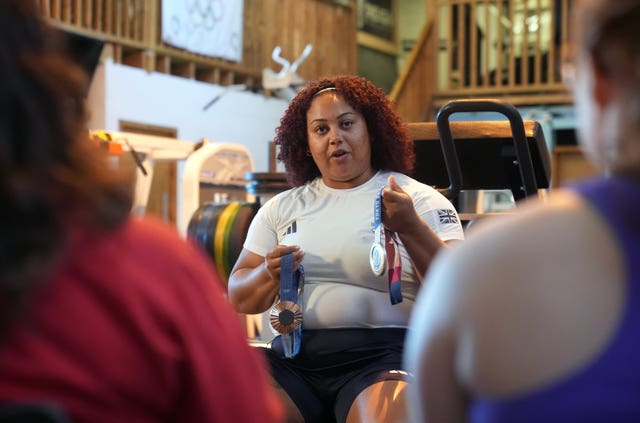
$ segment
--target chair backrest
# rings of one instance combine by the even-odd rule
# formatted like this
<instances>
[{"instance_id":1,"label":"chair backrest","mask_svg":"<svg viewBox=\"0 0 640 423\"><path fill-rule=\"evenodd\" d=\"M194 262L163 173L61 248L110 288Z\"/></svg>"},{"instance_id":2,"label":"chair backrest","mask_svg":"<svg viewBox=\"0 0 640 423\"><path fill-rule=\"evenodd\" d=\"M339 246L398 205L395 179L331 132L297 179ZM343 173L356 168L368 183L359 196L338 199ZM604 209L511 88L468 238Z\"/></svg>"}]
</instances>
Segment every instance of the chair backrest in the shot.
<instances>
[{"instance_id":1,"label":"chair backrest","mask_svg":"<svg viewBox=\"0 0 640 423\"><path fill-rule=\"evenodd\" d=\"M71 419L63 409L54 403L0 403L0 423L71 423Z\"/></svg>"}]
</instances>

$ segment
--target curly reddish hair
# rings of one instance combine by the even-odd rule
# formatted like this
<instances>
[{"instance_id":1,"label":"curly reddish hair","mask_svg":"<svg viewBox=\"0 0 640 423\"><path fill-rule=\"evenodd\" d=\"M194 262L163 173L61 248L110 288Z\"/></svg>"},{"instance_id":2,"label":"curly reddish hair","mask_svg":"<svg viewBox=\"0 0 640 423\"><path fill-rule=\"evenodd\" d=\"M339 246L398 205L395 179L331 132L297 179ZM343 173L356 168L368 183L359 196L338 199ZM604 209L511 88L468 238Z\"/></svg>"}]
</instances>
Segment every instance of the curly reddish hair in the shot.
<instances>
[{"instance_id":1,"label":"curly reddish hair","mask_svg":"<svg viewBox=\"0 0 640 423\"><path fill-rule=\"evenodd\" d=\"M312 157L308 156L307 121L307 114L316 93L327 88L335 88L340 96L355 110L363 116L367 125L371 147L371 164L374 170L386 170L409 174L413 171L414 159L413 143L402 120L394 110L391 102L384 91L366 78L355 76L338 76L330 78L326 78L310 83L296 95L289 105L276 130L275 144L279 146L278 160L284 164L289 184L294 187L302 185L320 176L320 172Z\"/></svg>"}]
</instances>

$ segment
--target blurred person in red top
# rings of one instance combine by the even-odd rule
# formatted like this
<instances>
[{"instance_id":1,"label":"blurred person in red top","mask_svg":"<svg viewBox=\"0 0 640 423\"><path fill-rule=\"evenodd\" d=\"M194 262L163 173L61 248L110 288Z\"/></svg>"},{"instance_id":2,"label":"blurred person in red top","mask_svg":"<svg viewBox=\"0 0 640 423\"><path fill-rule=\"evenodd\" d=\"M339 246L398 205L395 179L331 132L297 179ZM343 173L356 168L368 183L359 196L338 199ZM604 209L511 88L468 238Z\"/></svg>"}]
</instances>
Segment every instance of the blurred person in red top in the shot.
<instances>
[{"instance_id":1,"label":"blurred person in red top","mask_svg":"<svg viewBox=\"0 0 640 423\"><path fill-rule=\"evenodd\" d=\"M157 221L130 218L132 188L126 178L109 170L101 151L86 136L83 96L87 76L63 53L61 35L43 22L35 0L0 0L0 261L0 405L45 402L57 404L75 422L281 422L282 409L267 382L265 362L248 344L236 316L225 300L214 270L198 249L182 240L175 230Z\"/></svg>"}]
</instances>

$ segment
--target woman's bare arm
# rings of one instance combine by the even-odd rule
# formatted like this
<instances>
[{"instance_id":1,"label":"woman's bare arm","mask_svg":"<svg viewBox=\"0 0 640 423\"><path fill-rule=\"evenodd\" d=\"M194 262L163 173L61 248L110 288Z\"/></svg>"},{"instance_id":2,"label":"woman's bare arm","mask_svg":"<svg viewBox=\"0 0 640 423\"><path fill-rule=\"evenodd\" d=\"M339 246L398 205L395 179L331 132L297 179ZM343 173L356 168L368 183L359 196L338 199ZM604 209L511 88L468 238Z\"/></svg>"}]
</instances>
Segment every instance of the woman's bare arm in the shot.
<instances>
[{"instance_id":1,"label":"woman's bare arm","mask_svg":"<svg viewBox=\"0 0 640 423\"><path fill-rule=\"evenodd\" d=\"M249 314L257 314L265 311L273 304L279 293L280 285L280 260L281 256L290 252L294 252L294 270L301 263L304 253L296 246L290 246L278 245L264 257L243 248L230 274L228 288L229 299L231 303L238 312Z\"/></svg>"}]
</instances>

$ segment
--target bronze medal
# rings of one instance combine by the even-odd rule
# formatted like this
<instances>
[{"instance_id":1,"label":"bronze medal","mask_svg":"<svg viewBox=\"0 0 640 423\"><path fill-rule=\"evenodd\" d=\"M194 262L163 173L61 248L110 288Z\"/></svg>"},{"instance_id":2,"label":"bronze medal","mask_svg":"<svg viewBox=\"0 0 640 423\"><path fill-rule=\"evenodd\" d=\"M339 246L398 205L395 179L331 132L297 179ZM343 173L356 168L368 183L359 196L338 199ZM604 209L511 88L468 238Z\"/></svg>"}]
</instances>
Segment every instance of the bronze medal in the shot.
<instances>
[{"instance_id":1,"label":"bronze medal","mask_svg":"<svg viewBox=\"0 0 640 423\"><path fill-rule=\"evenodd\" d=\"M286 334L291 333L301 326L302 322L302 311L298 304L291 301L281 301L273 306L270 311L270 323L274 330L281 334Z\"/></svg>"}]
</instances>

